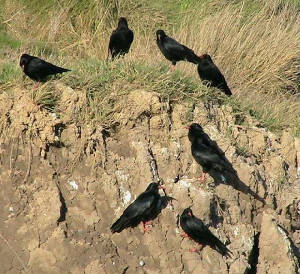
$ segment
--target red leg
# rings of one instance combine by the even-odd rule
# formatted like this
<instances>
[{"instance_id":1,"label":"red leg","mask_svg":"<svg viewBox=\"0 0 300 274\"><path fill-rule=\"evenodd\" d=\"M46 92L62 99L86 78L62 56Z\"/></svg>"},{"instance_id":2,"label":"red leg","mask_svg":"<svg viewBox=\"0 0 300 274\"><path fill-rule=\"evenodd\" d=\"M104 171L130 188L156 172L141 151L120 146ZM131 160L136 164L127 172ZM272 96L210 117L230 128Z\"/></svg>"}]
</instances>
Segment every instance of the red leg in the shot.
<instances>
[{"instance_id":1,"label":"red leg","mask_svg":"<svg viewBox=\"0 0 300 274\"><path fill-rule=\"evenodd\" d=\"M181 236L185 238L190 238L188 234L186 233L182 233Z\"/></svg>"},{"instance_id":2,"label":"red leg","mask_svg":"<svg viewBox=\"0 0 300 274\"><path fill-rule=\"evenodd\" d=\"M173 72L175 71L176 67L174 66L177 66L172 64L170 68L170 71Z\"/></svg>"},{"instance_id":3,"label":"red leg","mask_svg":"<svg viewBox=\"0 0 300 274\"><path fill-rule=\"evenodd\" d=\"M196 248L190 248L189 250L190 252L194 252L198 253L198 249Z\"/></svg>"},{"instance_id":4,"label":"red leg","mask_svg":"<svg viewBox=\"0 0 300 274\"><path fill-rule=\"evenodd\" d=\"M33 87L33 89L37 89L38 88L40 83L38 81Z\"/></svg>"},{"instance_id":5,"label":"red leg","mask_svg":"<svg viewBox=\"0 0 300 274\"><path fill-rule=\"evenodd\" d=\"M205 245L201 245L200 243L196 243L198 244L198 248L196 247L194 248L190 248L189 251L192 252L197 252L198 253L199 252L203 249Z\"/></svg>"},{"instance_id":6,"label":"red leg","mask_svg":"<svg viewBox=\"0 0 300 274\"><path fill-rule=\"evenodd\" d=\"M200 184L201 183L205 182L207 178L207 173L203 172L201 177L200 178L199 182L200 180Z\"/></svg>"},{"instance_id":7,"label":"red leg","mask_svg":"<svg viewBox=\"0 0 300 274\"><path fill-rule=\"evenodd\" d=\"M146 226L150 224L151 224L152 221L143 222L142 220L143 230L144 234L146 232L151 231L151 228Z\"/></svg>"}]
</instances>

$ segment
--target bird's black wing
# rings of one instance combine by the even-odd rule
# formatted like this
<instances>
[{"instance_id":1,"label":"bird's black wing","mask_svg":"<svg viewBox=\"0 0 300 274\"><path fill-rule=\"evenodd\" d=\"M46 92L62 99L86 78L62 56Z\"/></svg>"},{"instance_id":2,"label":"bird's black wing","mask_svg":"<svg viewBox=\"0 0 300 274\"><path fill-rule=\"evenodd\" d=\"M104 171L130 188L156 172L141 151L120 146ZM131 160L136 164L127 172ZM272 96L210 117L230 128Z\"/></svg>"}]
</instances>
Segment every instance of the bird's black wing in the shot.
<instances>
[{"instance_id":1,"label":"bird's black wing","mask_svg":"<svg viewBox=\"0 0 300 274\"><path fill-rule=\"evenodd\" d=\"M66 69L54 65L41 59L36 57L37 58L33 58L29 63L27 69L27 73L32 76L36 78L36 79L40 79L40 80L47 77L47 76L68 71L70 70Z\"/></svg>"},{"instance_id":2,"label":"bird's black wing","mask_svg":"<svg viewBox=\"0 0 300 274\"><path fill-rule=\"evenodd\" d=\"M135 201L126 208L121 216L111 227L111 231L114 232L120 232L125 228L131 226L135 226L142 220L143 220L144 215L148 213L149 209L156 206L152 204L154 204L156 195L150 192L145 192L138 196L138 197Z\"/></svg>"},{"instance_id":3,"label":"bird's black wing","mask_svg":"<svg viewBox=\"0 0 300 274\"><path fill-rule=\"evenodd\" d=\"M223 151L218 147L216 142L210 139L210 137L205 133L204 132L201 136L201 140L204 145L210 148L223 158L226 157L223 155L225 155Z\"/></svg>"},{"instance_id":4,"label":"bird's black wing","mask_svg":"<svg viewBox=\"0 0 300 274\"><path fill-rule=\"evenodd\" d=\"M225 79L223 75L220 71L218 67L212 62L206 67L205 72L206 78L211 81L213 86L217 87L219 85L223 82L225 82Z\"/></svg>"},{"instance_id":5,"label":"bird's black wing","mask_svg":"<svg viewBox=\"0 0 300 274\"><path fill-rule=\"evenodd\" d=\"M149 192L145 192L147 193L143 193L124 211L123 215L127 217L128 218L133 219L137 217L138 216L143 216L152 206L155 201L156 196L153 193Z\"/></svg>"},{"instance_id":6,"label":"bird's black wing","mask_svg":"<svg viewBox=\"0 0 300 274\"><path fill-rule=\"evenodd\" d=\"M114 47L118 44L119 37L120 35L118 30L117 29L113 31L110 37L109 46L110 53L113 54Z\"/></svg>"},{"instance_id":7,"label":"bird's black wing","mask_svg":"<svg viewBox=\"0 0 300 274\"><path fill-rule=\"evenodd\" d=\"M164 41L163 44L165 48L165 49L168 53L168 54L172 56L172 59L177 60L186 60L193 63L197 64L198 63L200 59L194 52L194 51L187 47L181 44L174 39L170 37L166 36Z\"/></svg>"},{"instance_id":8,"label":"bird's black wing","mask_svg":"<svg viewBox=\"0 0 300 274\"><path fill-rule=\"evenodd\" d=\"M193 216L192 218L192 216L186 220L186 226L189 232L187 232L190 237L197 242L201 244L208 245L217 251L224 256L230 256L230 250L215 236L201 220Z\"/></svg>"},{"instance_id":9,"label":"bird's black wing","mask_svg":"<svg viewBox=\"0 0 300 274\"><path fill-rule=\"evenodd\" d=\"M117 29L116 31L115 29L111 35L109 43L109 48L110 54L114 57L119 54L123 54L128 52L134 37L133 32L129 29Z\"/></svg>"},{"instance_id":10,"label":"bird's black wing","mask_svg":"<svg viewBox=\"0 0 300 274\"><path fill-rule=\"evenodd\" d=\"M133 31L129 29L128 28L127 36L127 40L128 38L129 45L133 42L134 36Z\"/></svg>"},{"instance_id":11,"label":"bird's black wing","mask_svg":"<svg viewBox=\"0 0 300 274\"><path fill-rule=\"evenodd\" d=\"M170 53L173 57L173 58L177 60L181 60L185 59L187 53L187 49L189 49L172 38L167 36L166 38L165 36L165 40L163 44L165 48L166 51Z\"/></svg>"},{"instance_id":12,"label":"bird's black wing","mask_svg":"<svg viewBox=\"0 0 300 274\"><path fill-rule=\"evenodd\" d=\"M217 153L215 151L215 149L214 149L209 146L199 143L193 143L192 148L192 153L195 158L198 158L205 162L210 162L210 163L223 161L222 157Z\"/></svg>"},{"instance_id":13,"label":"bird's black wing","mask_svg":"<svg viewBox=\"0 0 300 274\"><path fill-rule=\"evenodd\" d=\"M187 232L188 235L194 240L200 243L204 242L203 241L203 232L205 231L205 227L204 223L200 220L194 217L190 216L191 217L186 218L185 225Z\"/></svg>"}]
</instances>

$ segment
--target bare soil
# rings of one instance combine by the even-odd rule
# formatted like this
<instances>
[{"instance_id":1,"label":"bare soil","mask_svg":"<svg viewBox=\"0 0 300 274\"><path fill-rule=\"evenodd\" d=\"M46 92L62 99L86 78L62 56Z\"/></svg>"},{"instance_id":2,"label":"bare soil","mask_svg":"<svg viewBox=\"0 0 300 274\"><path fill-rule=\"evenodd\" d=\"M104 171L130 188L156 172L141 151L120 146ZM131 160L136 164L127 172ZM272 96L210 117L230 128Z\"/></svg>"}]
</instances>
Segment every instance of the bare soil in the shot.
<instances>
[{"instance_id":1,"label":"bare soil","mask_svg":"<svg viewBox=\"0 0 300 274\"><path fill-rule=\"evenodd\" d=\"M114 108L114 122L109 128L89 123L80 123L75 119L85 99L83 93L61 86L60 115L56 115L34 104L27 91L21 89L10 95L4 92L0 96L0 204L0 273L7 273L161 273L282 273L286 274L299 272L300 197L299 192L299 141L286 131L278 136L260 127L258 123L246 115L247 125L239 125L231 108L207 103L191 104L184 102L165 102L157 95L141 89L120 97ZM190 152L190 145L185 127L192 122L199 122L212 139L216 141L236 170L240 180L236 182L217 182L210 177L206 183L201 184L198 179L202 173L201 169L193 159ZM139 226L112 235L109 228L122 212L147 186L150 182L159 179L163 181L168 195L176 199L164 209L153 223L152 231L144 234ZM178 219L183 209L191 205L195 215L204 220L214 234L222 240L233 253L233 257L227 259L207 246L198 253L190 253L189 248L196 246L190 239L182 239Z\"/></svg>"}]
</instances>

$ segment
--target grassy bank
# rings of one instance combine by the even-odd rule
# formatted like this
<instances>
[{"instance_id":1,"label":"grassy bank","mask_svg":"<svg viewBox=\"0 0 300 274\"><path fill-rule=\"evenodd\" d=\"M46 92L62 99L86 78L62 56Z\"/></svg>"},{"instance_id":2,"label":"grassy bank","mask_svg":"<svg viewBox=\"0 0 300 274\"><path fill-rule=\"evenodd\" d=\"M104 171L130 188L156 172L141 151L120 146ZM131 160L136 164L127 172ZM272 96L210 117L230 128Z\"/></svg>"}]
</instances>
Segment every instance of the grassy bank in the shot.
<instances>
[{"instance_id":1,"label":"grassy bank","mask_svg":"<svg viewBox=\"0 0 300 274\"><path fill-rule=\"evenodd\" d=\"M154 33L157 28L166 29L169 34L199 53L208 52L225 75L234 95L231 99L222 99L223 103L230 104L239 112L247 112L254 116L265 126L272 130L290 128L299 133L299 85L300 63L299 52L300 46L299 5L297 1L266 0L263 4L259 1L211 1L207 0L197 1L190 0L180 1L144 1L137 3L133 1L66 1L1 1L2 7L0 37L1 53L4 57L0 62L1 75L0 84L3 88L12 88L21 84L21 71L18 66L18 60L21 53L26 51L43 57L48 60L72 69L71 73L65 75L61 80L76 89L84 89L88 98L87 113L92 113L91 118L97 117L103 121L109 116L114 102L109 99L113 94L127 92L133 89L142 89L158 92L175 100L180 99L203 100L214 98L218 92L205 88L200 82L194 64L178 63L178 71L172 74L168 73L168 63L163 57L156 46ZM135 39L130 53L125 59L109 64L105 61L109 36L119 16L127 16L130 27L135 31ZM44 104L53 111L60 98L55 98L52 105L50 89L50 103ZM49 86L44 86L39 91L49 93ZM37 96L39 102L43 105L43 98L49 97Z\"/></svg>"}]
</instances>

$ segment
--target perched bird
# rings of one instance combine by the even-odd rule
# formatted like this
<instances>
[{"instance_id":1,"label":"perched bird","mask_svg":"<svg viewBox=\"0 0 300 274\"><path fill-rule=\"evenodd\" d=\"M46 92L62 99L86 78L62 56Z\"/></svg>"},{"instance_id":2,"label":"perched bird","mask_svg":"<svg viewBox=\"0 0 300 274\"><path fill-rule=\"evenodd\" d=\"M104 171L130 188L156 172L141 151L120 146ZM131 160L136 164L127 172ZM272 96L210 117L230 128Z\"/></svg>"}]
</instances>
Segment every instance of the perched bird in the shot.
<instances>
[{"instance_id":1,"label":"perched bird","mask_svg":"<svg viewBox=\"0 0 300 274\"><path fill-rule=\"evenodd\" d=\"M224 172L228 172L232 174L236 174L231 164L226 159L224 154L218 147L215 142L212 141L199 124L194 123L185 128L189 129L188 137L191 143L191 149L192 155L198 164L202 166L203 170L202 178L199 180L203 182L206 178L206 173L211 172L209 171L214 171L220 174L222 181L226 181L226 178Z\"/></svg>"},{"instance_id":2,"label":"perched bird","mask_svg":"<svg viewBox=\"0 0 300 274\"><path fill-rule=\"evenodd\" d=\"M200 79L204 82L209 82L211 86L219 88L222 91L228 96L232 96L232 93L228 86L226 81L223 75L218 68L214 63L211 58L209 54L203 54L205 55L200 55L200 60L198 63L198 68L197 68Z\"/></svg>"},{"instance_id":3,"label":"perched bird","mask_svg":"<svg viewBox=\"0 0 300 274\"><path fill-rule=\"evenodd\" d=\"M200 61L200 58L194 52L194 51L183 45L178 42L172 38L166 35L166 33L162 30L157 30L156 33L156 41L159 48L162 53L165 57L167 59L172 62L171 70L175 70L175 66L178 61L187 61L196 64Z\"/></svg>"},{"instance_id":4,"label":"perched bird","mask_svg":"<svg viewBox=\"0 0 300 274\"><path fill-rule=\"evenodd\" d=\"M145 191L138 196L137 199L126 208L121 216L110 228L112 233L119 232L128 227L132 227L136 226L141 222L143 223L143 227L144 231L148 230L145 225L147 225L151 219L157 216L158 211L160 206L160 200L159 189L164 187L156 183L150 183Z\"/></svg>"},{"instance_id":5,"label":"perched bird","mask_svg":"<svg viewBox=\"0 0 300 274\"><path fill-rule=\"evenodd\" d=\"M41 59L37 57L26 54L22 54L21 58L20 59L20 65L22 69L23 72L30 78L38 82L42 82L46 81L48 76L56 74L66 72L71 70L63 68L54 65Z\"/></svg>"},{"instance_id":6,"label":"perched bird","mask_svg":"<svg viewBox=\"0 0 300 274\"><path fill-rule=\"evenodd\" d=\"M192 211L190 208L186 208L180 217L180 225L186 234L182 236L190 238L195 241L199 244L204 245L208 245L222 255L227 257L231 257L232 252L215 236L213 234L201 220L194 216ZM197 252L198 251L195 247L194 249L189 250Z\"/></svg>"},{"instance_id":7,"label":"perched bird","mask_svg":"<svg viewBox=\"0 0 300 274\"><path fill-rule=\"evenodd\" d=\"M111 55L113 60L117 55L125 55L129 50L134 38L134 35L131 29L128 28L128 24L126 18L122 17L121 17L118 22L118 26L112 33L110 37L109 45L108 50L108 56Z\"/></svg>"}]
</instances>

